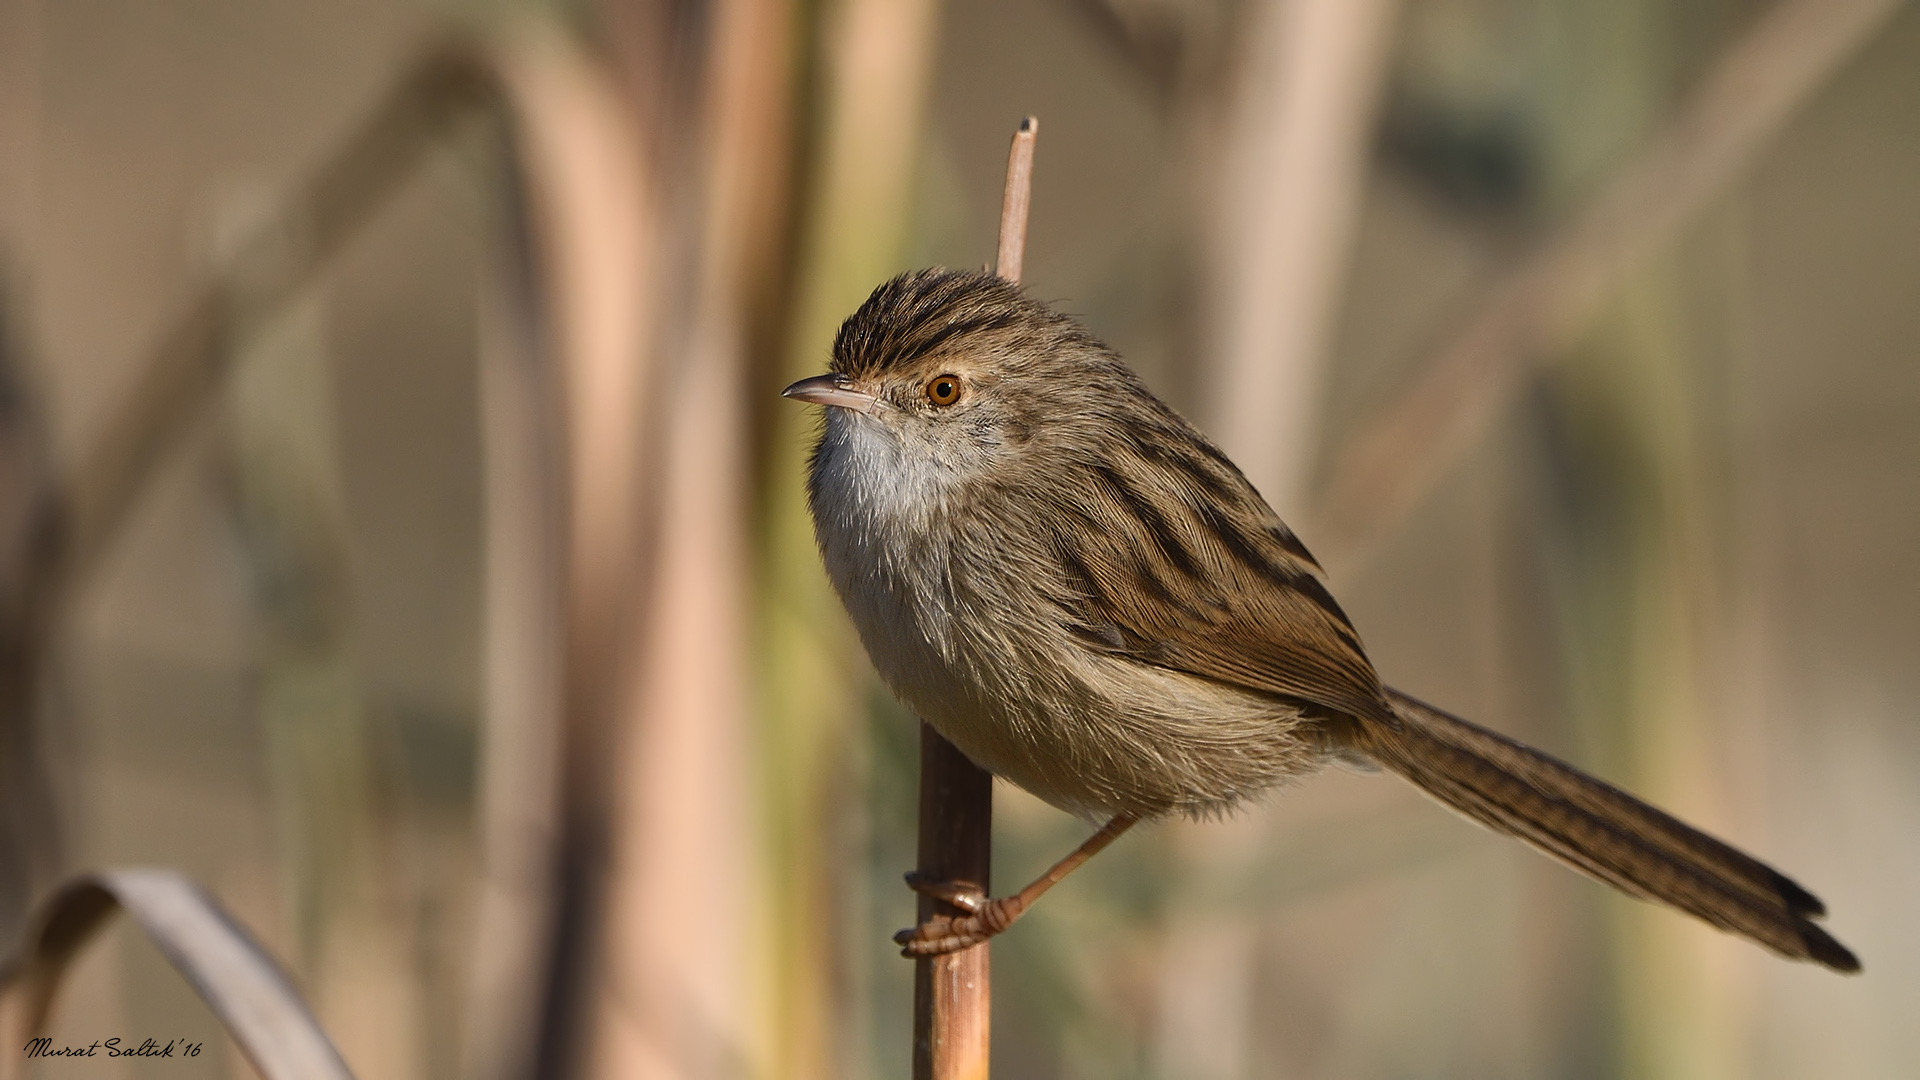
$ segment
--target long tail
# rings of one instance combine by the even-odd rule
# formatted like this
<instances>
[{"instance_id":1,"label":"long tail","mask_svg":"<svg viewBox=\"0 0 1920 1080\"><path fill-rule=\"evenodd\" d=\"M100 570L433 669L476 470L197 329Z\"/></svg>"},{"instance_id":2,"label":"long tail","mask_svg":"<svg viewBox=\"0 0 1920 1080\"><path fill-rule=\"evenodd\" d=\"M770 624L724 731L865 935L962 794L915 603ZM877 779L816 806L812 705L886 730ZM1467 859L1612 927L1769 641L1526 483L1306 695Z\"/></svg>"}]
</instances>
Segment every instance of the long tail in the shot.
<instances>
[{"instance_id":1,"label":"long tail","mask_svg":"<svg viewBox=\"0 0 1920 1080\"><path fill-rule=\"evenodd\" d=\"M1726 930L1742 934L1786 957L1811 960L1841 972L1858 972L1861 964L1847 948L1809 920L1826 914L1822 902L1797 883L1755 859L1606 784L1532 748L1443 712L1392 689L1387 695L1400 722L1396 731L1380 721L1362 724L1359 749L1447 805L1493 829L1519 837L1548 854L1633 896L1664 902Z\"/></svg>"}]
</instances>

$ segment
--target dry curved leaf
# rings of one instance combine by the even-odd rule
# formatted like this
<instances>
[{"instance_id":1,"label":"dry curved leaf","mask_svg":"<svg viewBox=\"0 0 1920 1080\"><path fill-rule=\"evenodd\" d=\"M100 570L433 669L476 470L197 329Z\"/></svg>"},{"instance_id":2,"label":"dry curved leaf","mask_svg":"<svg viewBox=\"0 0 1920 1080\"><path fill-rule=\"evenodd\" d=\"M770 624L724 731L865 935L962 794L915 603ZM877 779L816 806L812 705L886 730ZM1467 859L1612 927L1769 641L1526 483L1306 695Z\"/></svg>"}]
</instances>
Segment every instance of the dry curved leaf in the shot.
<instances>
[{"instance_id":1,"label":"dry curved leaf","mask_svg":"<svg viewBox=\"0 0 1920 1080\"><path fill-rule=\"evenodd\" d=\"M185 875L167 869L120 869L93 872L71 880L42 904L22 945L0 968L0 1072L0 1080L16 1080L23 1068L25 1042L43 1027L60 981L72 960L116 910L125 910L207 1003L266 1080L354 1080L350 1071L277 962L206 893Z\"/></svg>"}]
</instances>

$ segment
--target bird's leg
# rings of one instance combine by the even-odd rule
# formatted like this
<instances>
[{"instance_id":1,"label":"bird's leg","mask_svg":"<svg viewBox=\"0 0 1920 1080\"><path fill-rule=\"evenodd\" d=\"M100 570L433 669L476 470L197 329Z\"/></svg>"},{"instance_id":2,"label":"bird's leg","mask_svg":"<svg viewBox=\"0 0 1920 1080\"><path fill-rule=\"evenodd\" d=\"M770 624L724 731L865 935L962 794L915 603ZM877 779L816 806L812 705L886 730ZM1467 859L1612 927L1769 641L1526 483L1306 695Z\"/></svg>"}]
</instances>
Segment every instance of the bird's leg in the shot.
<instances>
[{"instance_id":1,"label":"bird's leg","mask_svg":"<svg viewBox=\"0 0 1920 1080\"><path fill-rule=\"evenodd\" d=\"M1033 882L1013 895L989 899L975 883L933 881L914 871L906 875L907 884L916 892L943 901L967 913L958 917L935 915L914 929L902 930L894 938L905 956L931 956L957 951L979 943L1007 929L1048 890L1120 836L1140 820L1137 815L1121 813Z\"/></svg>"}]
</instances>

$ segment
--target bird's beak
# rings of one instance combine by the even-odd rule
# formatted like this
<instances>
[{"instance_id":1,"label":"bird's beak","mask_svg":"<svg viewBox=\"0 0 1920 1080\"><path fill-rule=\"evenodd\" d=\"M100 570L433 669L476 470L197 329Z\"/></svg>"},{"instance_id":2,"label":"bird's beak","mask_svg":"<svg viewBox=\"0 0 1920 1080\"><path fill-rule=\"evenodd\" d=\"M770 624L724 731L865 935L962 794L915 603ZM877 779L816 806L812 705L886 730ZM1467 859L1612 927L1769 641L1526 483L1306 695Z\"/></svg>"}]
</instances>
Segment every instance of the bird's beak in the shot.
<instances>
[{"instance_id":1,"label":"bird's beak","mask_svg":"<svg viewBox=\"0 0 1920 1080\"><path fill-rule=\"evenodd\" d=\"M809 403L844 408L863 413L870 412L877 403L877 398L862 388L850 377L839 374L827 374L804 379L790 385L782 392L782 396Z\"/></svg>"}]
</instances>

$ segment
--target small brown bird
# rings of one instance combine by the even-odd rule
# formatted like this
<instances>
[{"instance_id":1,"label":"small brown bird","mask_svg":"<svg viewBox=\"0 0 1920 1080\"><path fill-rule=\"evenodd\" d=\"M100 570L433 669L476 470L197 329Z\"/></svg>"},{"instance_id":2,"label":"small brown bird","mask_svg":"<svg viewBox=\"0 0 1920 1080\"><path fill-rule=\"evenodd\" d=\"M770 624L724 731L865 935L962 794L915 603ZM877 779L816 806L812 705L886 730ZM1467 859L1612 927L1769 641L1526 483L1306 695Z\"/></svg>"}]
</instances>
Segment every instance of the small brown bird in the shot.
<instances>
[{"instance_id":1,"label":"small brown bird","mask_svg":"<svg viewBox=\"0 0 1920 1080\"><path fill-rule=\"evenodd\" d=\"M971 914L901 932L905 952L922 956L966 947L1004 929L1054 883L1142 818L1221 815L1255 794L1339 759L1371 761L1400 774L1448 806L1634 896L1664 902L1785 955L1854 973L1858 959L1811 920L1825 912L1815 895L1759 861L1554 758L1384 687L1310 553L1209 439L1155 397L1116 354L1079 325L988 274L927 269L885 282L838 331L830 373L790 385L785 396L830 407L809 468L810 505L826 569L880 674L899 697L977 764L1064 810L1108 821L1087 843L1019 894L990 900L967 882L909 881Z\"/></svg>"}]
</instances>

